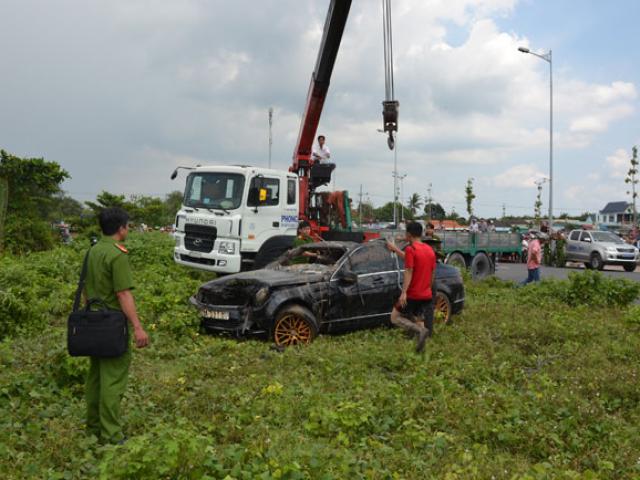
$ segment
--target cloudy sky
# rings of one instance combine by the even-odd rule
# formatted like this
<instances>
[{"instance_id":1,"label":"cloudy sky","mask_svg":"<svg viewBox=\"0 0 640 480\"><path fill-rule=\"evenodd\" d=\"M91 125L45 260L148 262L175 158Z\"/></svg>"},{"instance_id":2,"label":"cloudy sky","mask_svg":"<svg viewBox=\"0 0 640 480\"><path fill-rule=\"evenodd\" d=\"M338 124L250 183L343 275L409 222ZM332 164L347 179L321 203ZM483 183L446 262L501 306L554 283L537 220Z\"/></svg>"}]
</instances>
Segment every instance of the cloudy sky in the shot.
<instances>
[{"instance_id":1,"label":"cloudy sky","mask_svg":"<svg viewBox=\"0 0 640 480\"><path fill-rule=\"evenodd\" d=\"M289 166L329 0L56 0L1 0L0 5L0 147L20 156L41 156L59 162L73 176L63 186L75 199L90 200L101 190L159 195L184 187L184 175L173 183L168 178L175 165L238 164L268 165L268 107L275 108L273 167L285 169ZM519 45L541 53L553 48L555 97L555 214L598 210L608 201L625 200L624 177L632 145L640 143L640 55L636 36L640 7L637 0L393 0L396 96L401 104L397 155L401 173L407 173L403 192L424 194L432 183L433 197L449 211L465 212L464 185L470 176L475 182L477 213L484 216L501 215L503 203L508 214L532 213L536 192L534 181L548 175L549 73L548 63L517 51ZM354 0L319 131L327 136L337 167L336 186L356 193L361 185L376 206L392 199L393 156L379 132L384 93L381 0Z\"/></svg>"}]
</instances>

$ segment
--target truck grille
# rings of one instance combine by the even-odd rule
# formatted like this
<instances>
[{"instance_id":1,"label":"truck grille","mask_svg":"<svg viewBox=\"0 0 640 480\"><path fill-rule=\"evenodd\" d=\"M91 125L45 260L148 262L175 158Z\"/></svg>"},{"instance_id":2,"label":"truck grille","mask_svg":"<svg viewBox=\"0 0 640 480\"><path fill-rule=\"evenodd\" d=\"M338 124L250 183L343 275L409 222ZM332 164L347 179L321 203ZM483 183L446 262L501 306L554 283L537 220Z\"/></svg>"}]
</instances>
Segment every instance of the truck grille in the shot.
<instances>
[{"instance_id":1,"label":"truck grille","mask_svg":"<svg viewBox=\"0 0 640 480\"><path fill-rule=\"evenodd\" d=\"M634 253L634 249L632 248L617 248L617 251L621 253Z\"/></svg>"},{"instance_id":2,"label":"truck grille","mask_svg":"<svg viewBox=\"0 0 640 480\"><path fill-rule=\"evenodd\" d=\"M216 265L216 261L215 259L211 259L199 258L187 255L181 254L180 256L180 260L192 263L197 263L199 264L215 266Z\"/></svg>"},{"instance_id":3,"label":"truck grille","mask_svg":"<svg viewBox=\"0 0 640 480\"><path fill-rule=\"evenodd\" d=\"M215 240L217 236L217 228L215 227L192 224L185 224L185 246L188 250L208 253L212 251L214 246Z\"/></svg>"}]
</instances>

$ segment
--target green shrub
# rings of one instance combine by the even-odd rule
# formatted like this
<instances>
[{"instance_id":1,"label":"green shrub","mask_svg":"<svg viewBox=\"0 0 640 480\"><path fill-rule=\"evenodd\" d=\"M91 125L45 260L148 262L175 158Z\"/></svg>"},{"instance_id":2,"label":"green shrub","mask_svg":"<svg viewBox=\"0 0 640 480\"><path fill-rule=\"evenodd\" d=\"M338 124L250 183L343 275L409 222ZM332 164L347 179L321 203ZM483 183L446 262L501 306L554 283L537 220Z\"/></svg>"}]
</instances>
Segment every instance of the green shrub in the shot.
<instances>
[{"instance_id":1,"label":"green shrub","mask_svg":"<svg viewBox=\"0 0 640 480\"><path fill-rule=\"evenodd\" d=\"M467 292L472 298L482 300L506 301L539 306L559 302L574 307L582 305L594 307L626 307L636 300L640 294L640 283L626 279L606 277L602 273L597 271L586 270L582 272L571 272L567 280L547 279L521 287L517 284L492 277L480 282L466 282Z\"/></svg>"},{"instance_id":2,"label":"green shrub","mask_svg":"<svg viewBox=\"0 0 640 480\"><path fill-rule=\"evenodd\" d=\"M55 245L53 232L49 223L45 221L28 217L23 217L18 214L9 214L6 219L4 244L4 248L10 252L20 254L49 250Z\"/></svg>"}]
</instances>

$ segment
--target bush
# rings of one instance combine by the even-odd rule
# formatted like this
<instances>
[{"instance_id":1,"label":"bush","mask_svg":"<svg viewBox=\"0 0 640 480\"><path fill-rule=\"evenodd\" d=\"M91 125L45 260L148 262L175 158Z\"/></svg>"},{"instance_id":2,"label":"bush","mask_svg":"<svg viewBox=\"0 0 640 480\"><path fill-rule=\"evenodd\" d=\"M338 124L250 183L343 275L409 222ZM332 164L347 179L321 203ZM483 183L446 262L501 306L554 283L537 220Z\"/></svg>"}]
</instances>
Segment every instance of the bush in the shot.
<instances>
[{"instance_id":1,"label":"bush","mask_svg":"<svg viewBox=\"0 0 640 480\"><path fill-rule=\"evenodd\" d=\"M517 284L492 277L480 282L466 282L468 293L472 298L481 300L485 302L489 300L498 301L510 301L522 304L536 305L541 307L547 304L560 302L568 306L575 307L583 305L593 307L626 307L635 301L640 294L640 283L624 279L607 277L597 271L586 270L582 272L571 272L567 280L545 279L538 283L534 283L521 287Z\"/></svg>"},{"instance_id":2,"label":"bush","mask_svg":"<svg viewBox=\"0 0 640 480\"><path fill-rule=\"evenodd\" d=\"M48 250L55 246L54 235L48 222L42 220L10 214L6 218L4 247L7 251L18 254Z\"/></svg>"}]
</instances>

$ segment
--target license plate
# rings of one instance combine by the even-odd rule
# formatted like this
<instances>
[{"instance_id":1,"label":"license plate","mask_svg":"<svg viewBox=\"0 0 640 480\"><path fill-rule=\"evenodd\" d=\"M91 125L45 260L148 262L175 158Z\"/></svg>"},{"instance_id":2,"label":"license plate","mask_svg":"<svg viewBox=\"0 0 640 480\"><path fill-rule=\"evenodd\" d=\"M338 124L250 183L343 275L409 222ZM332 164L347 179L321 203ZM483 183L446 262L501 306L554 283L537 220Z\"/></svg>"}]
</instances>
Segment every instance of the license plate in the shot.
<instances>
[{"instance_id":1,"label":"license plate","mask_svg":"<svg viewBox=\"0 0 640 480\"><path fill-rule=\"evenodd\" d=\"M229 320L229 312L227 311L222 311L205 309L201 311L204 318L219 320Z\"/></svg>"}]
</instances>

